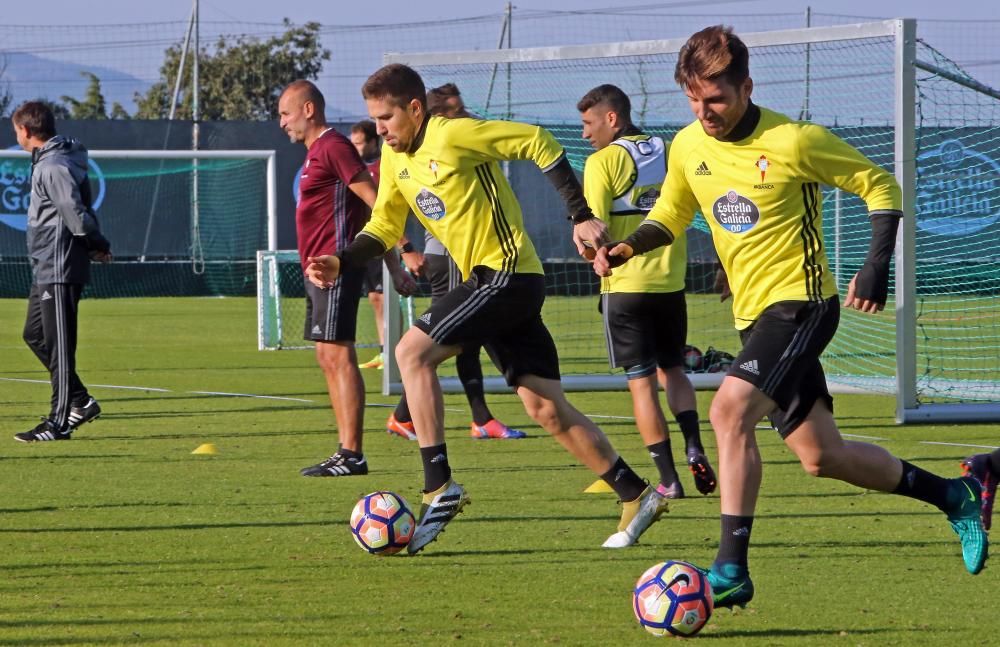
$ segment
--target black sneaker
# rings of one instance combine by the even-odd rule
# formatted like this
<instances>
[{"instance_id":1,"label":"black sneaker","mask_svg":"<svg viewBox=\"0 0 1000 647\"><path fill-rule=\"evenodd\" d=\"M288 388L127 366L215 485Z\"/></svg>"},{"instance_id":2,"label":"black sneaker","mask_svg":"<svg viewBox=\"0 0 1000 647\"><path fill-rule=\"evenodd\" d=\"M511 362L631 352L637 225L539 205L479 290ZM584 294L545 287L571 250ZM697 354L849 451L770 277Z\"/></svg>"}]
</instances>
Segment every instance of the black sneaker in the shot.
<instances>
[{"instance_id":1,"label":"black sneaker","mask_svg":"<svg viewBox=\"0 0 1000 647\"><path fill-rule=\"evenodd\" d=\"M363 475L368 474L368 465L364 456L356 457L347 457L341 454L337 453L321 463L304 468L300 472L302 476L321 477L331 477Z\"/></svg>"},{"instance_id":2,"label":"black sneaker","mask_svg":"<svg viewBox=\"0 0 1000 647\"><path fill-rule=\"evenodd\" d=\"M92 397L89 397L87 401L79 405L75 405L71 406L68 420L69 429L73 430L86 423L97 419L101 413L101 409L98 402Z\"/></svg>"},{"instance_id":3,"label":"black sneaker","mask_svg":"<svg viewBox=\"0 0 1000 647\"><path fill-rule=\"evenodd\" d=\"M18 433L14 435L15 440L22 442L37 442L46 441L67 440L71 439L71 430L59 431L57 427L47 418L43 418L41 423L32 430L26 432Z\"/></svg>"},{"instance_id":4,"label":"black sneaker","mask_svg":"<svg viewBox=\"0 0 1000 647\"><path fill-rule=\"evenodd\" d=\"M715 473L708 459L704 453L696 448L692 448L687 450L687 461L689 469L693 475L696 488L701 494L706 495L710 494L716 489L717 481Z\"/></svg>"}]
</instances>

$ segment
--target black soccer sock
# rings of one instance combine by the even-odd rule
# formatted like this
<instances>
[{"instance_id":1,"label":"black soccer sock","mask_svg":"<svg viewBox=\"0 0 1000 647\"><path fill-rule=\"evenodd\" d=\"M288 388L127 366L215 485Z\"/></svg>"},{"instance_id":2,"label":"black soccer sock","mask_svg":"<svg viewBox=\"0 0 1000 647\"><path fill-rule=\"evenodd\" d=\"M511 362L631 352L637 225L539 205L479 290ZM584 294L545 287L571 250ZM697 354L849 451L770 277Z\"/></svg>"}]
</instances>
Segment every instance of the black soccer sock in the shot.
<instances>
[{"instance_id":1,"label":"black soccer sock","mask_svg":"<svg viewBox=\"0 0 1000 647\"><path fill-rule=\"evenodd\" d=\"M424 491L429 493L437 490L451 479L451 471L447 456L446 443L434 446L419 448L423 464L425 482Z\"/></svg>"},{"instance_id":2,"label":"black soccer sock","mask_svg":"<svg viewBox=\"0 0 1000 647\"><path fill-rule=\"evenodd\" d=\"M988 455L988 468L994 477L1000 477L1000 447Z\"/></svg>"},{"instance_id":3,"label":"black soccer sock","mask_svg":"<svg viewBox=\"0 0 1000 647\"><path fill-rule=\"evenodd\" d=\"M494 418L486 403L484 391L482 368L479 359L479 346L465 348L456 358L456 367L458 375L469 403L474 423L481 426Z\"/></svg>"},{"instance_id":4,"label":"black soccer sock","mask_svg":"<svg viewBox=\"0 0 1000 647\"><path fill-rule=\"evenodd\" d=\"M750 516L739 516L722 514L720 519L721 526L720 544L715 564L735 564L745 572L748 564L747 558L751 533L754 517Z\"/></svg>"},{"instance_id":5,"label":"black soccer sock","mask_svg":"<svg viewBox=\"0 0 1000 647\"><path fill-rule=\"evenodd\" d=\"M398 422L412 422L412 418L409 410L405 390L401 396L393 415Z\"/></svg>"},{"instance_id":6,"label":"black soccer sock","mask_svg":"<svg viewBox=\"0 0 1000 647\"><path fill-rule=\"evenodd\" d=\"M696 451L699 453L704 453L704 449L701 442L700 435L700 429L698 412L695 410L689 410L678 413L675 418L677 422L685 441L685 446L686 452Z\"/></svg>"},{"instance_id":7,"label":"black soccer sock","mask_svg":"<svg viewBox=\"0 0 1000 647\"><path fill-rule=\"evenodd\" d=\"M673 463L673 459L670 441L669 438L663 441L646 446L655 465L659 472L661 483L668 486L674 483L679 479Z\"/></svg>"},{"instance_id":8,"label":"black soccer sock","mask_svg":"<svg viewBox=\"0 0 1000 647\"><path fill-rule=\"evenodd\" d=\"M933 505L946 512L961 501L952 501L949 495L953 491L949 480L930 473L905 461L901 460L903 470L901 480L892 493L916 499Z\"/></svg>"},{"instance_id":9,"label":"black soccer sock","mask_svg":"<svg viewBox=\"0 0 1000 647\"><path fill-rule=\"evenodd\" d=\"M363 453L356 452L352 450L344 449L342 446L338 445L338 453L346 458L351 458L358 459L363 457Z\"/></svg>"},{"instance_id":10,"label":"black soccer sock","mask_svg":"<svg viewBox=\"0 0 1000 647\"><path fill-rule=\"evenodd\" d=\"M620 456L611 469L600 476L617 494L620 500L624 502L633 501L641 496L647 485Z\"/></svg>"}]
</instances>

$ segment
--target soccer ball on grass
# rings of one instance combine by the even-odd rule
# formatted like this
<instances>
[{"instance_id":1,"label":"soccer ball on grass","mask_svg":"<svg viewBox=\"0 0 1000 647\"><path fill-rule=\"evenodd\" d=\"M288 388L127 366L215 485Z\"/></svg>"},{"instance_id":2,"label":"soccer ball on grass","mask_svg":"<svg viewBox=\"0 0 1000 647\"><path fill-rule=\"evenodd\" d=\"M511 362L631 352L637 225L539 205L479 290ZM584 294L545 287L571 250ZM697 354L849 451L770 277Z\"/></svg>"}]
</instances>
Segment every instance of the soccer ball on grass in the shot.
<instances>
[{"instance_id":1,"label":"soccer ball on grass","mask_svg":"<svg viewBox=\"0 0 1000 647\"><path fill-rule=\"evenodd\" d=\"M405 548L412 536L415 528L415 519L406 502L402 497L392 492L378 491L362 497L355 506L350 517L350 526L353 537L360 547L370 553L378 555L392 555Z\"/></svg>"},{"instance_id":2,"label":"soccer ball on grass","mask_svg":"<svg viewBox=\"0 0 1000 647\"><path fill-rule=\"evenodd\" d=\"M667 561L655 565L646 570L638 580L633 593L633 610L641 626L655 636L671 635L683 637L693 637L703 628L711 616L713 605L711 585L701 571L689 563L678 561Z\"/></svg>"}]
</instances>

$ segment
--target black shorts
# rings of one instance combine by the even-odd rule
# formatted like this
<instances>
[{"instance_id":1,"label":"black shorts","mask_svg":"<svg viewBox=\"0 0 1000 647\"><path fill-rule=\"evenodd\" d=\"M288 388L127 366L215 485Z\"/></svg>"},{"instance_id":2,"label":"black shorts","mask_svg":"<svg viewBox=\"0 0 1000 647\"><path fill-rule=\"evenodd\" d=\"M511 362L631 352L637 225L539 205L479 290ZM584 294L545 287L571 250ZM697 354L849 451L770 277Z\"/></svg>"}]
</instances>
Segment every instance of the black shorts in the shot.
<instances>
[{"instance_id":1,"label":"black shorts","mask_svg":"<svg viewBox=\"0 0 1000 647\"><path fill-rule=\"evenodd\" d=\"M818 399L823 399L832 413L833 403L819 357L836 332L839 321L839 296L823 301L785 301L772 304L747 328L740 332L743 347L729 369L728 374L751 383L778 404L778 410L771 415L772 424L784 439L803 422Z\"/></svg>"},{"instance_id":2,"label":"black shorts","mask_svg":"<svg viewBox=\"0 0 1000 647\"><path fill-rule=\"evenodd\" d=\"M548 379L560 380L558 356L553 339L542 321L541 312L545 297L544 276L537 274L506 274L482 266L473 268L470 278L443 296L415 321L414 325L427 334L438 344L460 346L482 344L510 386L515 386L521 375L534 375Z\"/></svg>"},{"instance_id":3,"label":"black shorts","mask_svg":"<svg viewBox=\"0 0 1000 647\"><path fill-rule=\"evenodd\" d=\"M364 295L374 292L382 294L383 290L383 258L380 256L368 261L364 269L363 292Z\"/></svg>"},{"instance_id":4,"label":"black shorts","mask_svg":"<svg viewBox=\"0 0 1000 647\"><path fill-rule=\"evenodd\" d=\"M357 314L361 293L361 287L365 270L362 268L344 273L336 280L331 288L320 289L306 279L306 307L304 339L308 341L354 341L356 337Z\"/></svg>"},{"instance_id":5,"label":"black shorts","mask_svg":"<svg viewBox=\"0 0 1000 647\"><path fill-rule=\"evenodd\" d=\"M686 343L687 323L686 299L683 291L666 293L606 293L601 296L609 361L612 368L627 368L654 361L659 368L667 369L684 365L684 347Z\"/></svg>"},{"instance_id":6,"label":"black shorts","mask_svg":"<svg viewBox=\"0 0 1000 647\"><path fill-rule=\"evenodd\" d=\"M431 304L436 303L439 299L462 283L461 274L459 269L450 256L437 254L424 254L424 273L431 285Z\"/></svg>"}]
</instances>

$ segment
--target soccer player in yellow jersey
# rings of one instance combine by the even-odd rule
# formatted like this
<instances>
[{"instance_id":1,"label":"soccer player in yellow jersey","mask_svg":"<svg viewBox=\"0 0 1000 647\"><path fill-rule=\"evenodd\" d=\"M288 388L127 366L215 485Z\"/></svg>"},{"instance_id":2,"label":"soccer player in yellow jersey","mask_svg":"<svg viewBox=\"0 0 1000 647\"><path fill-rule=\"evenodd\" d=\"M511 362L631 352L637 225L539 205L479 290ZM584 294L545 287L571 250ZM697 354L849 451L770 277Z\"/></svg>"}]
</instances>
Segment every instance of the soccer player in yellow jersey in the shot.
<instances>
[{"instance_id":1,"label":"soccer player in yellow jersey","mask_svg":"<svg viewBox=\"0 0 1000 647\"><path fill-rule=\"evenodd\" d=\"M471 343L482 343L531 416L581 462L608 482L624 503L619 529L603 545L613 548L629 547L666 509L666 501L619 457L602 431L568 402L561 388L556 347L540 316L545 294L542 265L524 228L520 207L498 164L502 160L526 159L536 162L566 202L578 251L604 243L607 229L591 212L569 162L553 136L540 127L510 122L428 116L423 79L411 68L396 64L383 67L368 79L362 89L368 111L384 141L378 197L369 222L351 245L332 256L313 258L307 271L311 281L320 287L385 251L401 234L410 208L423 226L444 244L466 280L431 306L401 339L396 352L420 448L425 478L420 518L407 550L415 554L435 538L467 501L466 490L452 479L444 437L442 396L435 367Z\"/></svg>"},{"instance_id":2,"label":"soccer player in yellow jersey","mask_svg":"<svg viewBox=\"0 0 1000 647\"><path fill-rule=\"evenodd\" d=\"M669 243L684 232L698 208L705 214L733 293L733 311L744 345L712 402L710 417L718 441L721 500L721 543L709 574L716 606L745 605L755 593L746 558L761 478L761 461L754 426L766 415L807 473L846 482L867 489L904 495L935 505L944 512L960 539L966 570L978 574L988 555L988 540L979 516L981 489L975 478L944 479L895 457L877 445L843 440L834 419L832 403L819 358L837 328L840 307L835 283L828 268L823 238L820 183L858 194L868 206L873 235L866 261L849 283L843 306L873 314L883 309L887 296L889 269L901 212L901 192L894 178L821 126L794 121L752 103L747 47L730 29L715 25L693 35L680 50L674 78L685 92L697 121L677 133L670 150L666 183L649 217L624 242L599 249L595 264L597 273L606 276L617 263Z\"/></svg>"},{"instance_id":3,"label":"soccer player in yellow jersey","mask_svg":"<svg viewBox=\"0 0 1000 647\"><path fill-rule=\"evenodd\" d=\"M659 492L668 498L683 498L684 492L673 463L667 423L660 405L657 378L663 383L668 405L684 436L688 464L700 493L708 494L715 490L716 478L701 443L695 391L684 371L684 352L687 330L687 314L684 290L687 261L686 235L682 233L673 244L642 256L602 281L601 305L611 368L625 368L638 431L660 474ZM605 84L588 91L577 104L583 126L582 135L596 150L585 163L583 185L585 197L594 214L606 222L612 239L623 239L645 219L659 194L666 174L666 144L661 138L645 134L632 123L630 98L617 86Z\"/></svg>"}]
</instances>

